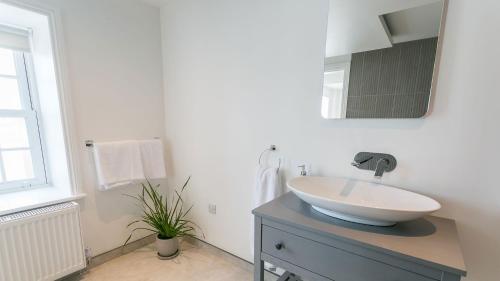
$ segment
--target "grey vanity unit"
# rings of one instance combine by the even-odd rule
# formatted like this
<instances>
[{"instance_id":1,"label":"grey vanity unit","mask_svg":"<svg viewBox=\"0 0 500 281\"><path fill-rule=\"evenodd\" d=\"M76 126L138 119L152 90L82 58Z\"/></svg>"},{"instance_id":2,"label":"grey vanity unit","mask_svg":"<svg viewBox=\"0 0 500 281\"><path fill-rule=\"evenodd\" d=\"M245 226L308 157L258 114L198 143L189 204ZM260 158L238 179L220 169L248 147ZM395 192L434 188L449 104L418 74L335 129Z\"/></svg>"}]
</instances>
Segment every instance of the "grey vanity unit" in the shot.
<instances>
[{"instance_id":1,"label":"grey vanity unit","mask_svg":"<svg viewBox=\"0 0 500 281\"><path fill-rule=\"evenodd\" d=\"M377 227L352 223L332 218L317 212L291 192L259 207L253 211L255 218L255 264L254 281L263 281L264 260L310 281L320 280L355 281L459 281L466 271L455 224L453 220L430 216L410 222L400 223L390 227Z\"/></svg>"}]
</instances>

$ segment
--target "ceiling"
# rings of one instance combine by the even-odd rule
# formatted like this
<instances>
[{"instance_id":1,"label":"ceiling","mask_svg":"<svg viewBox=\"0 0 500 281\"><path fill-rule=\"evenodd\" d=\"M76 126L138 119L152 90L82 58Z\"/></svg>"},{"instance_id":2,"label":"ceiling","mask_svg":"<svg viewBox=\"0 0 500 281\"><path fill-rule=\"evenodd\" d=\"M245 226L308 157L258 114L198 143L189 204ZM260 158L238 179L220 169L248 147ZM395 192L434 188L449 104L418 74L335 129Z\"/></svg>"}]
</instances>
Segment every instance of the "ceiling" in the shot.
<instances>
[{"instance_id":1,"label":"ceiling","mask_svg":"<svg viewBox=\"0 0 500 281\"><path fill-rule=\"evenodd\" d=\"M438 35L443 5L443 0L330 0L326 50L326 57L345 55L365 51L391 47L395 43L433 37Z\"/></svg>"}]
</instances>

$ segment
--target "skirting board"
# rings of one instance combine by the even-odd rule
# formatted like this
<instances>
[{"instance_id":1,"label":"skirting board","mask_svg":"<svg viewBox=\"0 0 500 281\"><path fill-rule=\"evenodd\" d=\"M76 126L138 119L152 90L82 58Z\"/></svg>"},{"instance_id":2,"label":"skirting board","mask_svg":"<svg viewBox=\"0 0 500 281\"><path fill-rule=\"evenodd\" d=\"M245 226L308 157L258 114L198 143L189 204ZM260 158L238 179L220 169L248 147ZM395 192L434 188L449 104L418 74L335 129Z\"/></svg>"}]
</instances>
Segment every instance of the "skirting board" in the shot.
<instances>
[{"instance_id":1,"label":"skirting board","mask_svg":"<svg viewBox=\"0 0 500 281\"><path fill-rule=\"evenodd\" d=\"M120 247L91 258L86 269L58 280L59 281L67 281L80 280L75 278L86 271L126 254L134 251L155 242L156 235L152 234L143 238L130 243L124 247ZM244 267L251 271L253 270L253 264L221 249L196 238L182 238L187 242L200 247L203 247L209 250L226 256L234 261L239 266ZM278 276L271 272L265 271L265 281L277 280Z\"/></svg>"},{"instance_id":2,"label":"skirting board","mask_svg":"<svg viewBox=\"0 0 500 281\"><path fill-rule=\"evenodd\" d=\"M123 247L119 247L105 253L92 257L88 263L86 270L91 269L118 257L134 251L147 245L154 243L156 235L152 234L143 238L142 238L130 243Z\"/></svg>"}]
</instances>

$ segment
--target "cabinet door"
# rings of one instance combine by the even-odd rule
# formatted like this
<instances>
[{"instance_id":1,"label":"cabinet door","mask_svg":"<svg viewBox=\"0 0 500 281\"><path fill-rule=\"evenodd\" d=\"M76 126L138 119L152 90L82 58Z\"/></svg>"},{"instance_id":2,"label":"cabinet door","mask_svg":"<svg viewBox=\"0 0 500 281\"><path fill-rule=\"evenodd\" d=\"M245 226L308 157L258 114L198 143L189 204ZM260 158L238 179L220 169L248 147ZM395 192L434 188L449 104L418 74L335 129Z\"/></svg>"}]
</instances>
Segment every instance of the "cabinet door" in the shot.
<instances>
[{"instance_id":1,"label":"cabinet door","mask_svg":"<svg viewBox=\"0 0 500 281\"><path fill-rule=\"evenodd\" d=\"M294 235L287 232L264 225L262 231L262 252L289 263L333 280L338 281L434 281L436 280L414 273L410 272L370 259L299 236Z\"/></svg>"}]
</instances>

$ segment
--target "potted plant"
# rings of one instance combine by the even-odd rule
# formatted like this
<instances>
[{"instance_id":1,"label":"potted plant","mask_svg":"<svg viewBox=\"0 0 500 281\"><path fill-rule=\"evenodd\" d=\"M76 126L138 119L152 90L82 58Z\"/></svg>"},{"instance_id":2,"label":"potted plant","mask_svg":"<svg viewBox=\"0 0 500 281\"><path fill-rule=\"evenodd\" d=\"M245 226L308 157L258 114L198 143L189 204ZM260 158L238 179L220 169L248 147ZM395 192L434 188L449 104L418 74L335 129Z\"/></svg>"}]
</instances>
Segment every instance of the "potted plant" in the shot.
<instances>
[{"instance_id":1,"label":"potted plant","mask_svg":"<svg viewBox=\"0 0 500 281\"><path fill-rule=\"evenodd\" d=\"M149 180L146 180L146 183L141 183L142 191L138 196L126 195L137 200L142 211L141 219L131 222L126 228L141 222L145 223L147 226L134 228L125 242L124 246L128 243L135 231L140 230L147 230L156 234L156 246L159 258L164 259L172 258L178 255L179 251L179 243L178 238L183 237L195 237L195 228L197 225L188 219L187 216L193 206L191 206L187 209L184 208L184 202L182 198L182 194L188 185L190 178L189 176L179 192L175 190L170 201L159 192L159 185L153 186Z\"/></svg>"}]
</instances>

